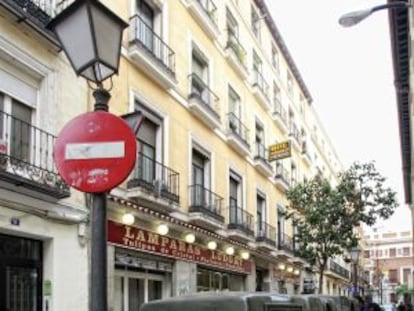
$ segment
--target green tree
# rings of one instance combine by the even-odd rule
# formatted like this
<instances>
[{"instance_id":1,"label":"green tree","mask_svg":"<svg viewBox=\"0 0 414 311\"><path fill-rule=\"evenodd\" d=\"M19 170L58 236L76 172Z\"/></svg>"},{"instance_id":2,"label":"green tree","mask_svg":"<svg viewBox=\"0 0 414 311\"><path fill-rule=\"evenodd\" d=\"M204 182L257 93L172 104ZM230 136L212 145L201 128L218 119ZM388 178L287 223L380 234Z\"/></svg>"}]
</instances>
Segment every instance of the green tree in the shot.
<instances>
[{"instance_id":1,"label":"green tree","mask_svg":"<svg viewBox=\"0 0 414 311\"><path fill-rule=\"evenodd\" d=\"M406 297L412 295L410 294L414 293L414 289L413 288L409 288L407 284L402 284L396 288L396 293L398 297L402 296L405 302Z\"/></svg>"},{"instance_id":2,"label":"green tree","mask_svg":"<svg viewBox=\"0 0 414 311\"><path fill-rule=\"evenodd\" d=\"M342 255L353 246L357 245L358 241L354 229L364 223L371 226L380 218L386 219L390 217L398 205L396 198L396 193L384 185L386 179L376 170L374 162L363 164L355 163L346 171L340 174L337 185L333 186L328 180L318 175L308 182L298 184L287 192L287 197L290 202L288 217L292 217L295 228L295 241L297 246L297 254L319 269L319 293L322 293L323 275L328 263L328 259Z\"/></svg>"}]
</instances>

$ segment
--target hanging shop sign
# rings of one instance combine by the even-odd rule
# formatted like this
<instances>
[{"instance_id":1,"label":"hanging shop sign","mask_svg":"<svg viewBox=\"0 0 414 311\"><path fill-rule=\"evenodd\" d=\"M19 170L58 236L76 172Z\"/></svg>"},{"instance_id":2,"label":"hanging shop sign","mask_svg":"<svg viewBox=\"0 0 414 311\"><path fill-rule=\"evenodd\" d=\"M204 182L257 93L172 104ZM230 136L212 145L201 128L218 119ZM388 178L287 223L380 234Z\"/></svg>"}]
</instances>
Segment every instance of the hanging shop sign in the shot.
<instances>
[{"instance_id":1,"label":"hanging shop sign","mask_svg":"<svg viewBox=\"0 0 414 311\"><path fill-rule=\"evenodd\" d=\"M242 273L250 273L252 269L252 262L249 260L244 260L237 256L228 255L216 250L212 250L192 244L167 236L163 236L156 233L114 222L109 220L108 223L108 242L126 247L135 249L146 252L177 259L199 263L207 266L211 266Z\"/></svg>"},{"instance_id":2,"label":"hanging shop sign","mask_svg":"<svg viewBox=\"0 0 414 311\"><path fill-rule=\"evenodd\" d=\"M283 142L271 145L268 147L269 161L273 161L289 157L291 156L291 145L290 141L287 141Z\"/></svg>"}]
</instances>

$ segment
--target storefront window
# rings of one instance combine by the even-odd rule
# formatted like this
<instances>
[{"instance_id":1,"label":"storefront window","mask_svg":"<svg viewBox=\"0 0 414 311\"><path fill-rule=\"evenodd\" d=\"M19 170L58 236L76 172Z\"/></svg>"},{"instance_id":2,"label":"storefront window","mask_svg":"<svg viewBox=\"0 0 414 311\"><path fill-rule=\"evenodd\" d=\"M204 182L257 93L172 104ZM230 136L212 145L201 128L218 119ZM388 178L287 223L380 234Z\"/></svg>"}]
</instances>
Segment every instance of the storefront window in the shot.
<instances>
[{"instance_id":1,"label":"storefront window","mask_svg":"<svg viewBox=\"0 0 414 311\"><path fill-rule=\"evenodd\" d=\"M204 291L244 291L244 275L231 274L210 270L202 268L198 268L197 277L197 292Z\"/></svg>"}]
</instances>

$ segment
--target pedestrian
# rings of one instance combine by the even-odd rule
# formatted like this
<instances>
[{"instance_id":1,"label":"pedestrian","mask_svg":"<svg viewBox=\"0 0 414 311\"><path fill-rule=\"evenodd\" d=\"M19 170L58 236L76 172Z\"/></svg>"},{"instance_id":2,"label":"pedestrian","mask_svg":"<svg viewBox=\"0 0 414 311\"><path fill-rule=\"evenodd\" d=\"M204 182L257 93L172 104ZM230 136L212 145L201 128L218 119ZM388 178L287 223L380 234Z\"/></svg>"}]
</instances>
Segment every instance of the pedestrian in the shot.
<instances>
[{"instance_id":1,"label":"pedestrian","mask_svg":"<svg viewBox=\"0 0 414 311\"><path fill-rule=\"evenodd\" d=\"M402 302L404 301L400 301L400 302L397 307L397 311L407 311L407 309L404 303Z\"/></svg>"},{"instance_id":2,"label":"pedestrian","mask_svg":"<svg viewBox=\"0 0 414 311\"><path fill-rule=\"evenodd\" d=\"M358 302L359 311L364 311L363 309L365 302L362 296L358 295L356 296L355 297L355 298ZM356 309L355 311L357 311Z\"/></svg>"},{"instance_id":3,"label":"pedestrian","mask_svg":"<svg viewBox=\"0 0 414 311\"><path fill-rule=\"evenodd\" d=\"M365 303L361 311L381 311L380 305L372 300L372 296L368 295L365 298Z\"/></svg>"}]
</instances>

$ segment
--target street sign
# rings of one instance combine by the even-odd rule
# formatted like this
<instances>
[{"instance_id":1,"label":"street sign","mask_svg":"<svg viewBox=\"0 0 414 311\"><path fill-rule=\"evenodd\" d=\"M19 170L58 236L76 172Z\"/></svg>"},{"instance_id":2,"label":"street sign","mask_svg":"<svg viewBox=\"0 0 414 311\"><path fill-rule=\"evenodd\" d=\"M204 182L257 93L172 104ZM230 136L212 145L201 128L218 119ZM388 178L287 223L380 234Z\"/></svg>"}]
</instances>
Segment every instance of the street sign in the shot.
<instances>
[{"instance_id":1,"label":"street sign","mask_svg":"<svg viewBox=\"0 0 414 311\"><path fill-rule=\"evenodd\" d=\"M277 143L272 145L268 147L268 153L269 155L268 162L281 159L286 158L291 156L291 146L290 141L284 141L286 142Z\"/></svg>"},{"instance_id":2,"label":"street sign","mask_svg":"<svg viewBox=\"0 0 414 311\"><path fill-rule=\"evenodd\" d=\"M91 193L97 193L109 191L124 181L132 170L135 163L137 151L136 137L127 123L119 117L104 111L96 111L82 114L76 117L66 124L60 133L56 141L54 148L54 158L57 169L64 181L72 187L81 191Z\"/></svg>"}]
</instances>

